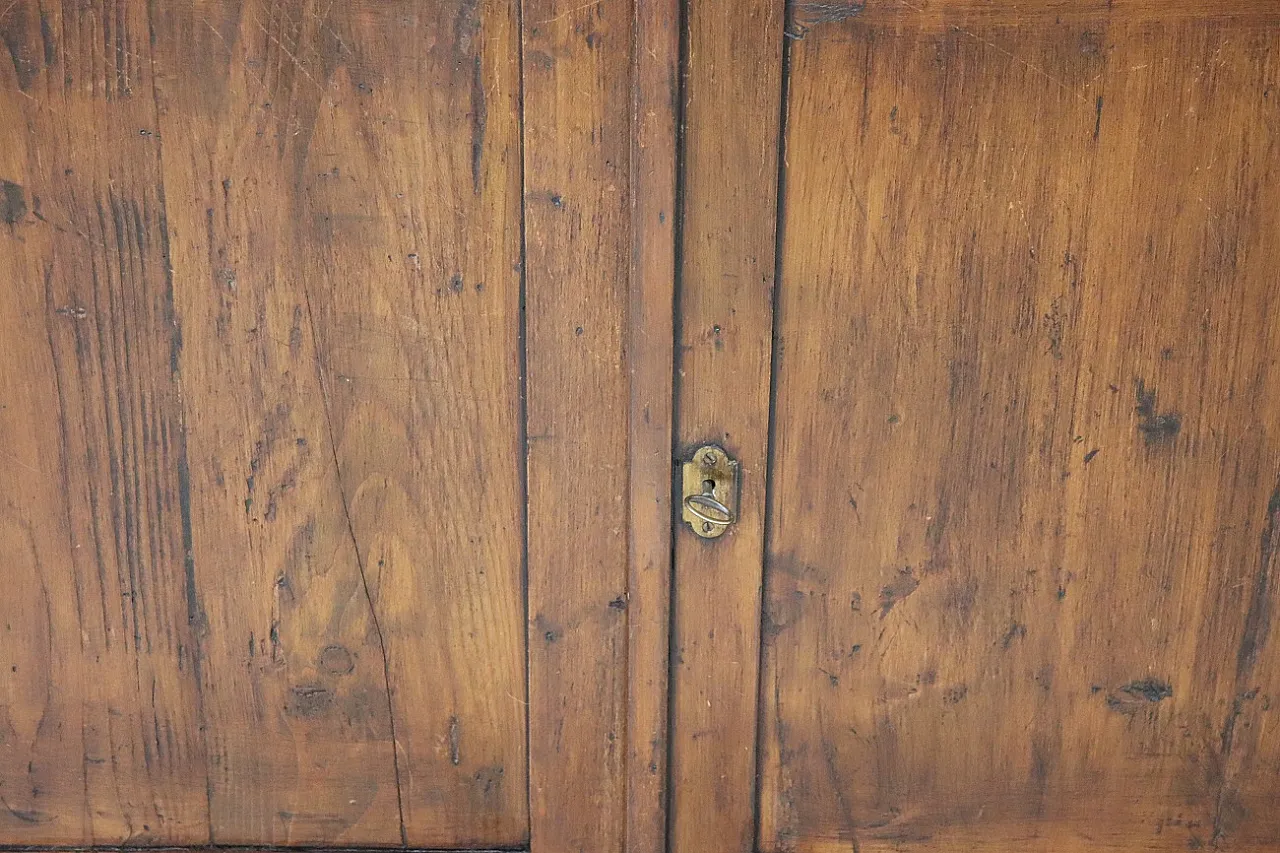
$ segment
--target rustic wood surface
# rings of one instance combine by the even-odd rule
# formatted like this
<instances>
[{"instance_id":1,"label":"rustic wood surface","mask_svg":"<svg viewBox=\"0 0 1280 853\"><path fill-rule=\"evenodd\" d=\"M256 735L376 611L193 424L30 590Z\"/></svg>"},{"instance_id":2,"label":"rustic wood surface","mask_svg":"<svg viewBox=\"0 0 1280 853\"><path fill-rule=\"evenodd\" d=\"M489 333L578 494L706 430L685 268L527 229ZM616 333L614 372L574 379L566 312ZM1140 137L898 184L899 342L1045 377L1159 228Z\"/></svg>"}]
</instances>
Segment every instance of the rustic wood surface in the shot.
<instances>
[{"instance_id":1,"label":"rustic wood surface","mask_svg":"<svg viewBox=\"0 0 1280 853\"><path fill-rule=\"evenodd\" d=\"M708 440L722 445L741 465L740 520L717 540L702 540L683 524L677 528L673 598L670 846L672 853L750 853L754 844L757 689L775 252L775 220L781 90L782 4L769 0L736 3L733 15L714 3L689 3L684 101L682 258L677 309L677 367L676 426L680 459Z\"/></svg>"},{"instance_id":2,"label":"rustic wood surface","mask_svg":"<svg viewBox=\"0 0 1280 853\"><path fill-rule=\"evenodd\" d=\"M1271 628L1280 570L1280 291L1275 287L1280 229L1280 73L1274 29L1261 20L1150 22L1050 20L1033 29L934 26L923 12L920 28L833 14L792 21L774 485L767 573L760 845L765 850L1274 850L1280 675Z\"/></svg>"},{"instance_id":3,"label":"rustic wood surface","mask_svg":"<svg viewBox=\"0 0 1280 853\"><path fill-rule=\"evenodd\" d=\"M23 2L0 7L0 105L5 143L0 146L0 478L0 557L5 585L0 600L0 835L9 843L198 842L208 839L205 747L200 733L197 628L188 608L184 567L189 491L184 477L181 385L171 366L181 346L169 283L161 173L144 4L67 11Z\"/></svg>"},{"instance_id":4,"label":"rustic wood surface","mask_svg":"<svg viewBox=\"0 0 1280 853\"><path fill-rule=\"evenodd\" d=\"M0 835L6 840L48 843L346 843L462 846L517 845L528 840L519 383L520 186L518 17L516 4L459 2L429 12L416 3L197 3L9 4L0 18L9 62L0 63L0 104L13 122L0 164L4 187L4 278L4 356L28 367L4 372L4 550L17 594L4 597Z\"/></svg>"},{"instance_id":5,"label":"rustic wood surface","mask_svg":"<svg viewBox=\"0 0 1280 853\"><path fill-rule=\"evenodd\" d=\"M886 0L735 4L672 0L351 0L0 0L0 638L0 846L435 848L658 853L1276 849L1280 670L1272 628L1280 593L1280 95L1279 6L1259 0ZM672 522L673 461L704 441L721 442L743 465L739 522L708 542Z\"/></svg>"},{"instance_id":6,"label":"rustic wood surface","mask_svg":"<svg viewBox=\"0 0 1280 853\"><path fill-rule=\"evenodd\" d=\"M626 790L629 554L628 459L632 400L627 361L631 263L631 71L633 8L629 0L532 0L523 6L526 283L529 682L532 850L613 853L624 849L628 817Z\"/></svg>"}]
</instances>

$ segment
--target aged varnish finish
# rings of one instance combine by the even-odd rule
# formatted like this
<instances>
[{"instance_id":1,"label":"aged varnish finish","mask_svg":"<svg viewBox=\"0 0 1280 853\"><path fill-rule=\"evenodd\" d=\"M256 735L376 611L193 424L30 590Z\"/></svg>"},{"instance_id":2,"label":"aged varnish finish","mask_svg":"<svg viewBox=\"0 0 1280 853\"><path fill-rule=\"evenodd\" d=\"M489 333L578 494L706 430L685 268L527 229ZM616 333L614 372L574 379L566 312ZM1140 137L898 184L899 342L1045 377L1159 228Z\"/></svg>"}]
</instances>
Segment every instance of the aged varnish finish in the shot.
<instances>
[{"instance_id":1,"label":"aged varnish finish","mask_svg":"<svg viewBox=\"0 0 1280 853\"><path fill-rule=\"evenodd\" d=\"M746 0L594 0L0 0L0 848L391 848L592 853L1280 850L1280 248L1280 7L1268 0ZM707 540L681 522L685 462L708 445L736 460L732 523Z\"/></svg>"}]
</instances>

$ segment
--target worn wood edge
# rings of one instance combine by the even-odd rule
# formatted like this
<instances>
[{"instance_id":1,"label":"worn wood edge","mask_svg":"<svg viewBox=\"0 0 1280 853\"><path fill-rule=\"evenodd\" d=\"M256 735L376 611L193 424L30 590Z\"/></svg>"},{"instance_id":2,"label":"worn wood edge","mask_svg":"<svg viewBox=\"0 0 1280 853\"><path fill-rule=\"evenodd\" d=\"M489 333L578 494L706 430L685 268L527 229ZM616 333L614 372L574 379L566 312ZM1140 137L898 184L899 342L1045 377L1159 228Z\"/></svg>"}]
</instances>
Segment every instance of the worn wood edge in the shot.
<instances>
[{"instance_id":1,"label":"worn wood edge","mask_svg":"<svg viewBox=\"0 0 1280 853\"><path fill-rule=\"evenodd\" d=\"M846 22L861 26L892 27L928 32L943 32L985 27L1040 27L1057 25L1168 24L1184 21L1232 23L1263 26L1280 22L1280 5L1261 0L1164 0L1028 0L1024 2L994 2L987 0L816 0L794 3L788 16L787 35L793 39L803 38L815 29L830 30L830 25Z\"/></svg>"},{"instance_id":2,"label":"worn wood edge","mask_svg":"<svg viewBox=\"0 0 1280 853\"><path fill-rule=\"evenodd\" d=\"M625 850L635 853L665 850L667 833L669 644L673 513L670 456L673 437L676 179L681 0L635 0L632 41L631 214L632 256L629 287L628 359L631 372L628 475L628 681Z\"/></svg>"}]
</instances>

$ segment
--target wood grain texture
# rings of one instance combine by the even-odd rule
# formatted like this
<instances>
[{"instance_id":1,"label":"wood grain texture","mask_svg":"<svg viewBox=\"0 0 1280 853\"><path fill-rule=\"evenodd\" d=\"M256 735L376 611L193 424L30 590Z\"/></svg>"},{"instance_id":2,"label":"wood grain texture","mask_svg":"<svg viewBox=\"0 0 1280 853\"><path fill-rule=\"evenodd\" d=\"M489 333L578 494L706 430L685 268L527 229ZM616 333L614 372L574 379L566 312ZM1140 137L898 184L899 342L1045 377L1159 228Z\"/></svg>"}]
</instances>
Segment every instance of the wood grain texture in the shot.
<instances>
[{"instance_id":1,"label":"wood grain texture","mask_svg":"<svg viewBox=\"0 0 1280 853\"><path fill-rule=\"evenodd\" d=\"M1280 477L1280 292L1274 287L1280 217L1280 76L1275 29L1219 22L926 32L886 30L855 20L812 27L794 42L789 108L772 541L767 566L761 845L764 850L1273 850L1280 680L1270 623L1280 595L1276 580Z\"/></svg>"},{"instance_id":2,"label":"wood grain texture","mask_svg":"<svg viewBox=\"0 0 1280 853\"><path fill-rule=\"evenodd\" d=\"M630 187L632 252L627 357L630 370L628 620L627 812L626 849L632 853L658 853L666 848L667 819L669 634L670 624L672 506L673 372L678 92L680 88L680 5L678 0L637 0L634 5L633 46L631 52L632 122Z\"/></svg>"},{"instance_id":3,"label":"wood grain texture","mask_svg":"<svg viewBox=\"0 0 1280 853\"><path fill-rule=\"evenodd\" d=\"M164 247L164 202L155 126L146 9L142 4L20 2L0 6L0 105L5 143L0 144L0 472L0 552L5 588L0 597L0 838L9 843L198 843L208 838L204 747L199 732L195 641L184 594L184 487L181 402L171 360L179 344Z\"/></svg>"},{"instance_id":4,"label":"wood grain texture","mask_svg":"<svg viewBox=\"0 0 1280 853\"><path fill-rule=\"evenodd\" d=\"M169 195L205 203L169 205L179 307L186 324L182 369L193 415L189 443L194 491L200 498L194 525L197 588L208 622L205 709L213 768L213 837L223 843L363 843L459 846L520 843L527 838L521 570L522 530L518 390L519 200L517 34L513 4L459 2L429 11L417 4L207 3L166 9L158 21L161 124Z\"/></svg>"},{"instance_id":5,"label":"wood grain texture","mask_svg":"<svg viewBox=\"0 0 1280 853\"><path fill-rule=\"evenodd\" d=\"M684 454L706 441L718 442L741 463L739 521L717 540L701 540L682 523L676 532L672 688L672 804L670 844L671 853L746 853L754 849L757 692L773 299L776 195L782 62L782 4L765 0L736 4L732 15L716 3L689 3L684 116L682 258L678 311L677 435Z\"/></svg>"},{"instance_id":6,"label":"wood grain texture","mask_svg":"<svg viewBox=\"0 0 1280 853\"><path fill-rule=\"evenodd\" d=\"M626 0L607 0L585 4L572 0L531 0L522 9L527 398L528 584L531 846L534 853L613 853L624 848L628 817L626 793L628 662L627 586L629 577L628 440L632 401L626 350L632 255L630 197L632 4Z\"/></svg>"},{"instance_id":7,"label":"wood grain texture","mask_svg":"<svg viewBox=\"0 0 1280 853\"><path fill-rule=\"evenodd\" d=\"M22 644L4 644L7 730L0 742L0 836L4 841L512 846L528 841L521 566L523 504L520 472L518 27L515 4L461 2L429 11L414 3L298 3L103 4L10 4L0 18L12 64L0 63L0 103L25 117L1 159L6 238L24 260L6 267L5 341L44 383L7 373L2 432L23 477L48 471L14 496L0 540L5 558L21 557L22 595L4 613Z\"/></svg>"}]
</instances>

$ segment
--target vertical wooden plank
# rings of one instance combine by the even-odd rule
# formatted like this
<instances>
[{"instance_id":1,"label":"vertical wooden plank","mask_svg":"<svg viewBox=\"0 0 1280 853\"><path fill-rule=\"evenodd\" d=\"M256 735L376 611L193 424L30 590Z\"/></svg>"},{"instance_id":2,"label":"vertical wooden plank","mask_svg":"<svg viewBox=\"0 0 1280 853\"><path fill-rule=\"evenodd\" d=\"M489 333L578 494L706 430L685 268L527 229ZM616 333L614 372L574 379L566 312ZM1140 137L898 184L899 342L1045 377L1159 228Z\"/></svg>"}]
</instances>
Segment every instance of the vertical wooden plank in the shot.
<instances>
[{"instance_id":1,"label":"vertical wooden plank","mask_svg":"<svg viewBox=\"0 0 1280 853\"><path fill-rule=\"evenodd\" d=\"M184 320L183 374L188 399L196 582L201 596L214 839L220 843L361 844L460 847L522 844L527 838L519 445L518 322L519 272L518 45L514 3L460 1L428 8L416 3L210 2L155 7L176 295Z\"/></svg>"},{"instance_id":2,"label":"vertical wooden plank","mask_svg":"<svg viewBox=\"0 0 1280 853\"><path fill-rule=\"evenodd\" d=\"M677 433L683 450L709 440L720 443L740 462L742 475L739 521L717 540L702 540L681 523L677 534L674 596L671 850L675 853L747 853L753 849L758 660L772 326L783 27L783 2L760 0L735 4L730 15L719 4L693 1L688 4L688 49L685 96L683 247L678 315Z\"/></svg>"},{"instance_id":3,"label":"vertical wooden plank","mask_svg":"<svg viewBox=\"0 0 1280 853\"><path fill-rule=\"evenodd\" d=\"M1273 102L1278 85L1274 27L1187 20L1171 26L1130 26L1112 17L1019 29L886 26L815 11L795 48L788 123L787 224L780 294L775 476L768 562L761 846L766 850L1262 850L1274 845L1276 748L1269 708L1279 692L1265 627L1276 604L1275 547L1280 438L1276 431L1278 305L1274 279L1279 182Z\"/></svg>"},{"instance_id":4,"label":"vertical wooden plank","mask_svg":"<svg viewBox=\"0 0 1280 853\"><path fill-rule=\"evenodd\" d=\"M677 131L680 47L680 0L636 0L632 59L631 222L632 256L628 334L628 361L630 366L628 619L627 820L626 849L635 853L657 853L666 847L667 741L672 511L671 453L672 439Z\"/></svg>"},{"instance_id":5,"label":"vertical wooden plank","mask_svg":"<svg viewBox=\"0 0 1280 853\"><path fill-rule=\"evenodd\" d=\"M523 5L524 145L525 170L529 673L531 841L534 853L581 851L609 853L623 849L627 827L625 778L627 702L628 428L631 401L626 353L631 258L630 201L632 3L627 0L607 0L586 4L570 0L533 0Z\"/></svg>"},{"instance_id":6,"label":"vertical wooden plank","mask_svg":"<svg viewBox=\"0 0 1280 853\"><path fill-rule=\"evenodd\" d=\"M312 58L320 29L313 20L295 29L263 7L208 3L188 7L154 6L161 132L170 198L168 214L175 292L185 340L181 356L193 505L192 571L198 599L207 738L211 755L211 836L216 843L319 843L354 837L373 844L400 841L400 820L382 653L346 520L306 302L304 268L308 234L295 226L298 185L317 111L323 65ZM293 64L272 39L281 40L300 61ZM294 154L300 127L309 135Z\"/></svg>"},{"instance_id":7,"label":"vertical wooden plank","mask_svg":"<svg viewBox=\"0 0 1280 853\"><path fill-rule=\"evenodd\" d=\"M0 146L0 442L0 555L6 586L0 598L0 838L15 844L197 844L208 840L204 748L198 729L198 692L183 559L186 509L180 403L172 358L179 345L165 255L164 191L159 167L145 6L128 2L59 4L23 1L0 8L0 105L5 141Z\"/></svg>"}]
</instances>

